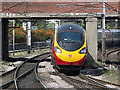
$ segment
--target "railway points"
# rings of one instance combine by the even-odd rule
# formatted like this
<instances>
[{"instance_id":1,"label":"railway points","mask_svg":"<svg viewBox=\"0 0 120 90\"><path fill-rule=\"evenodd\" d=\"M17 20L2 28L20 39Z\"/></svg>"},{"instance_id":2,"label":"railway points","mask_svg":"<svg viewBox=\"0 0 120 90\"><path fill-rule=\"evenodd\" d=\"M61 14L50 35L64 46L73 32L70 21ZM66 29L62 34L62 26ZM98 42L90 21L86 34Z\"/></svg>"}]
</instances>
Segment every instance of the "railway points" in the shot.
<instances>
[{"instance_id":1,"label":"railway points","mask_svg":"<svg viewBox=\"0 0 120 90\"><path fill-rule=\"evenodd\" d=\"M48 52L46 53L44 53L36 56L27 60L21 64L15 69L12 70L7 73L1 75L1 79L3 76L5 77L5 75L11 75L15 77L11 77L12 79L13 80L8 80L6 84L5 82L2 87L3 89L6 88L17 88L15 89L23 88L19 85L24 85L25 89L26 88L30 88L31 85L33 85L33 84L29 84L32 82L35 78L36 77L37 78L37 73L35 67L37 67L37 64L35 63L40 63L41 61L42 60L43 60L49 56L51 54ZM28 78L28 77L25 76L27 75L31 76L29 77L31 77L32 81L28 84L29 83L26 83L28 85L25 85L24 81L25 82L26 80L30 80L29 79L23 80L22 84L21 84L17 84L19 79L20 80L23 78L23 77L26 78L24 77ZM39 88L45 88L42 83L43 82L40 82L42 87L38 87L39 86L39 82L38 85L37 87ZM30 73L32 72L32 76L32 78L31 75L29 75ZM37 88L35 87L37 86L33 87L31 88ZM37 80L35 81L37 84ZM36 84L34 82L35 86ZM19 69L19 74L18 72ZM23 67L24 65L24 69ZM33 73L32 70L33 71L34 71ZM7 78L3 78L5 79ZM20 82L19 80L19 83L20 83ZM26 64L28 65L25 65ZM32 65L29 65L30 64ZM34 76L34 79L33 78Z\"/></svg>"},{"instance_id":2,"label":"railway points","mask_svg":"<svg viewBox=\"0 0 120 90\"><path fill-rule=\"evenodd\" d=\"M98 86L102 88L104 87L102 85L102 87L98 85L97 87L96 85L94 83L94 87L92 84L92 87L90 86L86 86L84 87L84 85L85 84L82 84L82 86L76 82L79 82L79 79L78 81L75 79L76 80L72 79L73 82L71 82L71 78L69 82L69 80L66 80L70 78L68 77L66 77L71 74L69 72L68 75L66 76L62 75L64 76L62 77L63 76L58 77L59 75L58 74L59 72L53 69L53 67L50 63L50 58L47 59L46 60L42 62L38 65L36 71L37 69L37 73L41 80L45 84L47 88L62 88L62 84L65 89L65 87L68 88L83 88L83 87L85 88L89 88L87 87L91 88L96 87L98 88ZM75 78L79 76L78 73L76 77L76 74L75 76L71 76ZM3 86L3 88L6 88L10 85L6 86ZM68 78L64 81L64 78L62 78L64 77ZM93 68L93 73L96 73L94 69ZM63 84L67 85L69 87L64 86ZM59 80L59 84L57 80L57 78ZM11 83L13 83L13 81L8 82ZM86 77L84 75L81 77ZM108 88L111 88L112 86L111 87L109 86ZM88 72L87 74L89 74ZM74 85L73 83L74 81ZM80 82L82 83L84 83L82 82ZM90 83L89 85L91 85ZM106 88L105 86L104 88Z\"/></svg>"}]
</instances>

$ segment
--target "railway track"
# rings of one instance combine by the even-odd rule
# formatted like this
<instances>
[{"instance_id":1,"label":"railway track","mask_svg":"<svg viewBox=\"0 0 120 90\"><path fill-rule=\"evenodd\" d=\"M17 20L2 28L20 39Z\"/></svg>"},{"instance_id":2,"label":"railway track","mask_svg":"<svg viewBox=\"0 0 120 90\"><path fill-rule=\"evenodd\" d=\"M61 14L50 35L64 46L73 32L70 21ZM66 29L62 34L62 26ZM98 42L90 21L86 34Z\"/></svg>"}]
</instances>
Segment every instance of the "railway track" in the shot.
<instances>
[{"instance_id":1,"label":"railway track","mask_svg":"<svg viewBox=\"0 0 120 90\"><path fill-rule=\"evenodd\" d=\"M120 60L120 50L117 54L117 55Z\"/></svg>"},{"instance_id":2,"label":"railway track","mask_svg":"<svg viewBox=\"0 0 120 90\"><path fill-rule=\"evenodd\" d=\"M80 73L79 75L75 76L68 76L62 73L59 73L57 70L55 74L55 75L59 76L68 83L72 85L76 88L78 89L79 88L85 89L86 88L91 88L92 90L101 89L120 89L120 85L108 82L93 78L89 76L87 76L83 74Z\"/></svg>"},{"instance_id":3,"label":"railway track","mask_svg":"<svg viewBox=\"0 0 120 90\"><path fill-rule=\"evenodd\" d=\"M115 87L119 89L120 89L120 84L117 84L105 81L99 79L93 78L90 76L85 76L91 80L96 81L105 85L105 86L109 86L112 85L115 89Z\"/></svg>"},{"instance_id":4,"label":"railway track","mask_svg":"<svg viewBox=\"0 0 120 90\"><path fill-rule=\"evenodd\" d=\"M2 79L2 88L6 88L13 84L14 82L13 78L14 80L14 76L15 70L18 68L15 68L11 70L0 75L1 81Z\"/></svg>"},{"instance_id":5,"label":"railway track","mask_svg":"<svg viewBox=\"0 0 120 90\"><path fill-rule=\"evenodd\" d=\"M11 77L9 81L8 79L9 82L3 84L2 87L4 89L16 88L18 90L18 89L27 88L46 88L44 84L42 83L37 74L37 70L38 64L44 60L48 57L50 56L50 52L46 52L48 53L44 53L42 54L27 60L20 65L14 70L9 73L10 76L11 74L12 78ZM5 75L1 75L4 77L5 77ZM6 73L6 77L8 76Z\"/></svg>"},{"instance_id":6,"label":"railway track","mask_svg":"<svg viewBox=\"0 0 120 90\"><path fill-rule=\"evenodd\" d=\"M107 67L112 68L119 70L120 70L120 48L118 49L116 49L108 52L106 56L107 58L105 62Z\"/></svg>"},{"instance_id":7,"label":"railway track","mask_svg":"<svg viewBox=\"0 0 120 90\"><path fill-rule=\"evenodd\" d=\"M103 86L107 88L111 88L110 86L112 86L112 88L118 88L119 89L120 89L120 85L119 84L115 84L110 82L104 81L99 79L93 78L90 76L82 74L80 74L79 77L84 79L92 83L94 82L95 85L95 83L101 86Z\"/></svg>"},{"instance_id":8,"label":"railway track","mask_svg":"<svg viewBox=\"0 0 120 90\"><path fill-rule=\"evenodd\" d=\"M78 76L68 76L62 73L57 73L57 75L61 77L63 79L68 83L72 85L76 88L82 88L80 89L86 88L90 88L94 89L99 88L105 89L106 87L104 85L100 85L92 82L92 83L87 80L84 79Z\"/></svg>"},{"instance_id":9,"label":"railway track","mask_svg":"<svg viewBox=\"0 0 120 90\"><path fill-rule=\"evenodd\" d=\"M106 56L107 56L108 61L112 62L110 63L120 64L120 63L116 63L114 63L118 61L119 62L120 58L120 48L118 49L116 49L108 52Z\"/></svg>"},{"instance_id":10,"label":"railway track","mask_svg":"<svg viewBox=\"0 0 120 90\"><path fill-rule=\"evenodd\" d=\"M26 61L19 66L19 67L9 73L13 74L9 76L13 76L13 75L15 76L11 78L13 79L10 79L8 83L5 83L2 87L3 89L7 89L16 88L17 90L19 89L26 88L30 89L28 88L46 88L46 87L41 81L37 73L37 68L39 63L43 61L43 59L48 58L46 57L50 56L50 53L45 53L47 54L43 54L38 56L31 59L26 60ZM101 89L108 89L110 88L113 89L109 86L112 86L114 88L120 89L120 85L111 83L109 82L104 81L93 78L80 73L80 75L74 76L68 76L64 74L59 72L56 69L55 75L58 76L59 76L68 83L72 85L76 88L78 89L79 88L83 89L86 88L91 88L92 90ZM5 74L6 76L7 78L7 73ZM15 81L15 85L14 83ZM4 78L4 75L3 76Z\"/></svg>"}]
</instances>

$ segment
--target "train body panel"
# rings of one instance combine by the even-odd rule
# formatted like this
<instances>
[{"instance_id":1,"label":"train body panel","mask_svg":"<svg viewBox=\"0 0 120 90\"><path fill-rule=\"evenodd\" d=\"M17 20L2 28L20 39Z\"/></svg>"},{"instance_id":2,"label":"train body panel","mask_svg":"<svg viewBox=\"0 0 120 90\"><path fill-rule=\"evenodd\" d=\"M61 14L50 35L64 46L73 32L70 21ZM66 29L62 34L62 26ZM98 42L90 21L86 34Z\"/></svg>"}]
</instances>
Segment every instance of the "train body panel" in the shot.
<instances>
[{"instance_id":1,"label":"train body panel","mask_svg":"<svg viewBox=\"0 0 120 90\"><path fill-rule=\"evenodd\" d=\"M105 34L106 38L105 44L106 48L119 47L120 47L120 30L118 29L112 29L108 30L105 30ZM97 40L98 44L98 49L102 49L102 29L99 29L98 32L98 42Z\"/></svg>"},{"instance_id":2,"label":"train body panel","mask_svg":"<svg viewBox=\"0 0 120 90\"><path fill-rule=\"evenodd\" d=\"M62 26L60 26L60 28L55 30L54 38L53 43L52 49L53 51L53 56L55 60L57 66L62 66L60 65L66 66L64 65L75 66L83 66L87 51L86 46L86 37L85 30L79 26L75 24L65 24ZM70 28L71 30L68 29ZM64 27L66 28L63 28ZM71 29L72 28L74 29Z\"/></svg>"}]
</instances>

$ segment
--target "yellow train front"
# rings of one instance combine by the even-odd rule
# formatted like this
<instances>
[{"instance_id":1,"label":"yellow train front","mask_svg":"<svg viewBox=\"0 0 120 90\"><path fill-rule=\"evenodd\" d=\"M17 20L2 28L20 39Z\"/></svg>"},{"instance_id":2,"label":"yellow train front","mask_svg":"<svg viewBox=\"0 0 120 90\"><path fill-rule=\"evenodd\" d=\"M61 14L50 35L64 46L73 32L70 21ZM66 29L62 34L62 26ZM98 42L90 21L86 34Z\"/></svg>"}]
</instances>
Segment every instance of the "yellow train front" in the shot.
<instances>
[{"instance_id":1,"label":"yellow train front","mask_svg":"<svg viewBox=\"0 0 120 90\"><path fill-rule=\"evenodd\" d=\"M84 29L80 26L75 24L69 23L67 24L63 24L59 26L58 27L56 31L55 29L52 45L52 60L51 60L53 65L58 68L60 69L69 70L80 70L83 65L85 61L86 53L87 55L86 42L86 34Z\"/></svg>"}]
</instances>

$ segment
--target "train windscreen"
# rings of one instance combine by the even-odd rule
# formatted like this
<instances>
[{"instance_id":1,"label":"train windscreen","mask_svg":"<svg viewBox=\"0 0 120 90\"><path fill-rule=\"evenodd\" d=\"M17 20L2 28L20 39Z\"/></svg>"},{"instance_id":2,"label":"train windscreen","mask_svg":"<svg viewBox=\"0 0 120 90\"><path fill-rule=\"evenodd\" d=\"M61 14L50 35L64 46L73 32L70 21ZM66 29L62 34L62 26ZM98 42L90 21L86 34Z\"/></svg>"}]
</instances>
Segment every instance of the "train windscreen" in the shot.
<instances>
[{"instance_id":1,"label":"train windscreen","mask_svg":"<svg viewBox=\"0 0 120 90\"><path fill-rule=\"evenodd\" d=\"M78 49L83 45L84 41L84 36L80 31L70 30L64 30L61 32L57 33L57 41L59 45L59 46L65 50L70 51L74 51Z\"/></svg>"}]
</instances>

